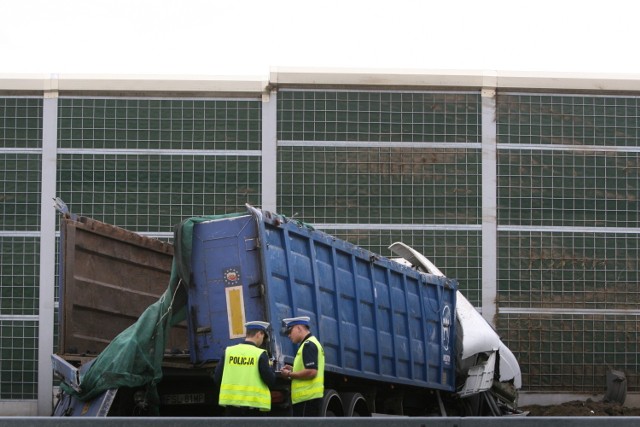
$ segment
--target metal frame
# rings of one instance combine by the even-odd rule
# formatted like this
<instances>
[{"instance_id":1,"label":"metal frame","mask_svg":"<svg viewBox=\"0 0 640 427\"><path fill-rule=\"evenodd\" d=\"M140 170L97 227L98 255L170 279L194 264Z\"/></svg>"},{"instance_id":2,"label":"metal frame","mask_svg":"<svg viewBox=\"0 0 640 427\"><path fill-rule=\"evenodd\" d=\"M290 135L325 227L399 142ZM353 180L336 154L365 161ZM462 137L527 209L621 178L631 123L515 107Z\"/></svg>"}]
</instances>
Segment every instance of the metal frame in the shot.
<instances>
[{"instance_id":1,"label":"metal frame","mask_svg":"<svg viewBox=\"0 0 640 427\"><path fill-rule=\"evenodd\" d=\"M50 387L52 380L50 357L53 347L53 333L55 262L55 212L50 207L56 191L56 160L59 154L75 152L57 148L58 96L169 97L195 96L201 99L212 96L219 97L262 96L262 150L243 154L262 157L262 208L277 211L276 155L278 146L294 146L303 142L277 140L277 92L279 88L306 90L316 88L345 88L401 91L450 90L480 91L482 98L482 178L483 190L482 225L482 310L483 316L493 323L496 312L496 240L498 231L518 230L546 231L547 227L515 227L498 225L496 217L496 149L571 150L577 148L562 146L530 146L506 144L498 145L496 135L496 92L519 91L526 93L584 93L608 96L636 95L640 93L640 75L505 72L490 70L457 71L371 70L350 70L274 68L268 78L251 78L244 80L207 76L185 76L37 75L0 74L0 97L43 97L43 134L42 149L25 149L0 148L0 153L33 153L42 155L41 229L37 232L0 230L0 236L40 237L40 301L38 316L0 316L1 319L37 321L39 325L38 376L38 413L45 416L50 413L52 398ZM366 228L411 229L479 229L475 226L456 226L384 224L315 224L320 228L333 229ZM564 227L562 231L578 231L639 234L638 229ZM529 309L500 307L501 313L557 313L559 309ZM640 152L640 147L582 147L582 150ZM640 316L640 310L597 310L601 314ZM356 147L376 147L385 145L375 142L358 142L345 145ZM316 141L310 145L330 146L334 143ZM575 313L593 314L590 309L577 309ZM235 155L239 153L216 151L215 155ZM560 313L574 313L569 309L561 309ZM195 153L199 155L211 155L208 151ZM394 146L413 146L413 142ZM469 148L478 148L473 142Z\"/></svg>"}]
</instances>

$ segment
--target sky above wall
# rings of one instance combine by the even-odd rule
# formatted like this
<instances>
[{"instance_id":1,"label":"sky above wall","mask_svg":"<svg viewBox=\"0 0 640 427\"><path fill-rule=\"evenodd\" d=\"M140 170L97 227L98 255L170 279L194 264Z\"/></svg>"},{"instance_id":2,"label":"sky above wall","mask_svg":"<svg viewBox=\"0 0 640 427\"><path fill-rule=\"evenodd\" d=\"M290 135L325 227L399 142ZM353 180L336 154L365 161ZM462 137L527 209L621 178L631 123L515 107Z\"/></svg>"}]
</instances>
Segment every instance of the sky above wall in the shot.
<instances>
[{"instance_id":1,"label":"sky above wall","mask_svg":"<svg viewBox=\"0 0 640 427\"><path fill-rule=\"evenodd\" d=\"M632 0L585 1L563 0L439 0L366 0L0 0L0 73L64 73L267 76L272 67L521 71L589 73L640 73L638 8Z\"/></svg>"}]
</instances>

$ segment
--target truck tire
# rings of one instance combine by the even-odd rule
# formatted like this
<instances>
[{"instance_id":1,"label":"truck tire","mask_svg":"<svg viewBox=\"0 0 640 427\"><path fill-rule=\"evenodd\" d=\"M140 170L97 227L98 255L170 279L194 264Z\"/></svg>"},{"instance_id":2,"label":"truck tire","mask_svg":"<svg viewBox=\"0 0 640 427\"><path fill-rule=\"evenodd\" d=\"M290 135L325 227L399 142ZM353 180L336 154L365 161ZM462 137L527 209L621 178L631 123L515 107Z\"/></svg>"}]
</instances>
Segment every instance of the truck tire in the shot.
<instances>
[{"instance_id":1,"label":"truck tire","mask_svg":"<svg viewBox=\"0 0 640 427\"><path fill-rule=\"evenodd\" d=\"M367 417L372 415L370 411L366 400L362 394L355 392L343 392L345 393L340 393L340 395L343 407L343 412L345 417Z\"/></svg>"},{"instance_id":2,"label":"truck tire","mask_svg":"<svg viewBox=\"0 0 640 427\"><path fill-rule=\"evenodd\" d=\"M340 417L344 416L342 401L339 394L335 390L331 389L325 389L320 412L320 417Z\"/></svg>"}]
</instances>

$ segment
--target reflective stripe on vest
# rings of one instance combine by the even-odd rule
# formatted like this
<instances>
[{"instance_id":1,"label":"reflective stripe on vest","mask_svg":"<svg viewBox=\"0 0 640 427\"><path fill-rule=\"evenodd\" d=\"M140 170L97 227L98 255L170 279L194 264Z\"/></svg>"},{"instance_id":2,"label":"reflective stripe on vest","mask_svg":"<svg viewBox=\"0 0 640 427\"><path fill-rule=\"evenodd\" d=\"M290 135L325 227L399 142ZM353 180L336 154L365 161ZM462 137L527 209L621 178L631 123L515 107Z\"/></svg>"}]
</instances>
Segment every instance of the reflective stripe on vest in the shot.
<instances>
[{"instance_id":1,"label":"reflective stripe on vest","mask_svg":"<svg viewBox=\"0 0 640 427\"><path fill-rule=\"evenodd\" d=\"M324 389L324 373L325 357L323 348L317 339L311 335L299 348L294 359L293 372L301 371L305 369L302 354L304 345L307 345L307 341L313 342L318 347L318 359L317 374L315 378L311 379L292 379L291 396L293 404L309 400L323 397Z\"/></svg>"},{"instance_id":2,"label":"reflective stripe on vest","mask_svg":"<svg viewBox=\"0 0 640 427\"><path fill-rule=\"evenodd\" d=\"M224 406L233 406L257 408L267 411L271 409L271 395L269 389L260 376L258 365L259 357L265 350L249 344L239 344L227 348L225 352L224 369L220 388L219 405Z\"/></svg>"}]
</instances>

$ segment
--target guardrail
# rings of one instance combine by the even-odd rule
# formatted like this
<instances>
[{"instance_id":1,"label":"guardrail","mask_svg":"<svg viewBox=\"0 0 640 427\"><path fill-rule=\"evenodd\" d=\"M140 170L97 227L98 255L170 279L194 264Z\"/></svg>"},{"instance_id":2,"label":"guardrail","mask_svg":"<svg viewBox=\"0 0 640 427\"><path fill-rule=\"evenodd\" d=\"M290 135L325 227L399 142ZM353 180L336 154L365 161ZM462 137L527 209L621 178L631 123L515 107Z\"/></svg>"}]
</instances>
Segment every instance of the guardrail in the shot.
<instances>
[{"instance_id":1,"label":"guardrail","mask_svg":"<svg viewBox=\"0 0 640 427\"><path fill-rule=\"evenodd\" d=\"M120 417L108 418L87 418L35 417L20 418L16 417L0 417L0 424L4 427L50 427L137 427L141 426L166 427L211 427L232 425L236 427L273 427L275 423L280 427L292 427L296 426L315 427L330 425L336 427L375 426L396 427L481 427L509 426L526 427L540 426L549 427L598 427L602 426L635 427L640 424L640 417L467 417L449 417L443 418L421 417L386 417L358 418L198 418L170 418L166 417L124 418Z\"/></svg>"}]
</instances>

